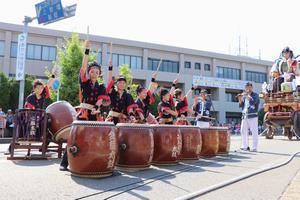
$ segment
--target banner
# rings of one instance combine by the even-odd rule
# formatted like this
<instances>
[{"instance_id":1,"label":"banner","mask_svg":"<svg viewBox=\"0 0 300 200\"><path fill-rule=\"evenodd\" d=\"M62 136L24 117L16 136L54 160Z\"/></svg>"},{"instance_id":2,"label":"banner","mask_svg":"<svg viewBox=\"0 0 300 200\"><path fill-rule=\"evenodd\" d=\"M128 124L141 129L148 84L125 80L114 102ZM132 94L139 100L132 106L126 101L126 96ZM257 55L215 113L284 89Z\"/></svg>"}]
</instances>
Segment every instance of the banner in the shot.
<instances>
[{"instance_id":1,"label":"banner","mask_svg":"<svg viewBox=\"0 0 300 200\"><path fill-rule=\"evenodd\" d=\"M24 80L25 69L26 53L26 46L27 34L23 33L21 33L20 35L19 33L18 40L17 57L16 66L16 80Z\"/></svg>"},{"instance_id":2,"label":"banner","mask_svg":"<svg viewBox=\"0 0 300 200\"><path fill-rule=\"evenodd\" d=\"M193 77L193 85L196 86L212 87L221 88L235 89L239 90L243 90L245 86L248 81L237 80L229 79L225 79L212 77L194 76Z\"/></svg>"}]
</instances>

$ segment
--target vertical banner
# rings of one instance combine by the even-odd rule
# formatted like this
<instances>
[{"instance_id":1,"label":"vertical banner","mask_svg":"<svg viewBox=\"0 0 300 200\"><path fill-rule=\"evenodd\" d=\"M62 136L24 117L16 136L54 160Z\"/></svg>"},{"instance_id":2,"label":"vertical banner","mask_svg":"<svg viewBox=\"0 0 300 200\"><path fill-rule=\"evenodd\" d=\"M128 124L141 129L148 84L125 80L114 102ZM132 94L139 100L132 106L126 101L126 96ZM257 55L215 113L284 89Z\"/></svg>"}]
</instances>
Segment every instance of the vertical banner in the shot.
<instances>
[{"instance_id":1,"label":"vertical banner","mask_svg":"<svg viewBox=\"0 0 300 200\"><path fill-rule=\"evenodd\" d=\"M26 53L26 46L27 34L23 33L21 33L20 35L19 33L18 40L17 57L16 66L16 80L24 80L25 69Z\"/></svg>"}]
</instances>

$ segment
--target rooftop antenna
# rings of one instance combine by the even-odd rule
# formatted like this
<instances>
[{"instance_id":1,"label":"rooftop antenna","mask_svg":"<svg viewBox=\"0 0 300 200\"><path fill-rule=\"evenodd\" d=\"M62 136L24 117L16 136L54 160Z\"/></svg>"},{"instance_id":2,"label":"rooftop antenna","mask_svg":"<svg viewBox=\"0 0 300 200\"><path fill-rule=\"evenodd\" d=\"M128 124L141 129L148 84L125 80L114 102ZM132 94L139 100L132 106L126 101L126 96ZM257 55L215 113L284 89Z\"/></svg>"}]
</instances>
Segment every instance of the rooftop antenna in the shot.
<instances>
[{"instance_id":1,"label":"rooftop antenna","mask_svg":"<svg viewBox=\"0 0 300 200\"><path fill-rule=\"evenodd\" d=\"M261 49L259 49L259 58L261 61Z\"/></svg>"}]
</instances>

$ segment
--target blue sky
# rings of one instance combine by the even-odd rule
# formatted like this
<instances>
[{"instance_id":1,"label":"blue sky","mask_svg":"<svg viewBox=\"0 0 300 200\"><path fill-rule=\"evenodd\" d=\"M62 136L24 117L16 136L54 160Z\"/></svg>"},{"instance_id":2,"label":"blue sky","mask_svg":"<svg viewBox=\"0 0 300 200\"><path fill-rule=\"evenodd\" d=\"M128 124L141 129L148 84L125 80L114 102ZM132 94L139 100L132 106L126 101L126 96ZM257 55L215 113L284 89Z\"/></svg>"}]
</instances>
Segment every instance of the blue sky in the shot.
<instances>
[{"instance_id":1,"label":"blue sky","mask_svg":"<svg viewBox=\"0 0 300 200\"><path fill-rule=\"evenodd\" d=\"M76 16L71 18L47 25L38 25L36 21L29 25L34 26L85 33L88 25L91 34L156 43L215 52L236 55L238 54L239 41L240 39L241 54L256 58L259 56L259 50L261 50L261 58L267 60L275 60L283 47L289 46L294 50L295 54L300 54L300 29L297 27L299 15L300 1L292 0L281 1L257 0L175 0L89 0L61 0L64 6L77 3L77 9ZM36 15L34 5L42 1L40 0L9 0L2 4L0 8L0 21L3 22L21 24L25 15L32 16Z\"/></svg>"}]
</instances>

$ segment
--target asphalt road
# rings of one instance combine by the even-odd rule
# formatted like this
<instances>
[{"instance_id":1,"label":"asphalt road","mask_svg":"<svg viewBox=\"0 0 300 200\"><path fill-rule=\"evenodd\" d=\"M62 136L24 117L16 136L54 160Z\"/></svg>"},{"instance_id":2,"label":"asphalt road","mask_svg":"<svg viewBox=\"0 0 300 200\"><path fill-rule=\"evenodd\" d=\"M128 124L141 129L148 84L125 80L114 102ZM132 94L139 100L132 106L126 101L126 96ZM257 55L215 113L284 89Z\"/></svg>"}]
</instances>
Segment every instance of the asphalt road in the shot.
<instances>
[{"instance_id":1,"label":"asphalt road","mask_svg":"<svg viewBox=\"0 0 300 200\"><path fill-rule=\"evenodd\" d=\"M300 141L290 141L286 138L282 137L276 137L272 140L266 140L260 137L259 152L247 152L239 151L240 137L232 137L231 148L230 154L226 156L219 156L209 159L201 159L194 162L184 163L174 166L157 167L153 166L147 170L136 172L122 172L116 171L112 177L101 179L84 179L71 176L69 172L62 172L58 171L60 159L40 160L33 160L11 161L7 160L3 153L7 149L8 144L0 144L0 199L101 199L152 199L159 200L174 199L192 192L203 189L264 167L279 163L287 159L293 153L300 150ZM220 199L224 200L245 199L264 199L268 200L279 199L286 188L295 175L300 169L300 160L298 156L286 166L252 177L204 195L197 199Z\"/></svg>"}]
</instances>

